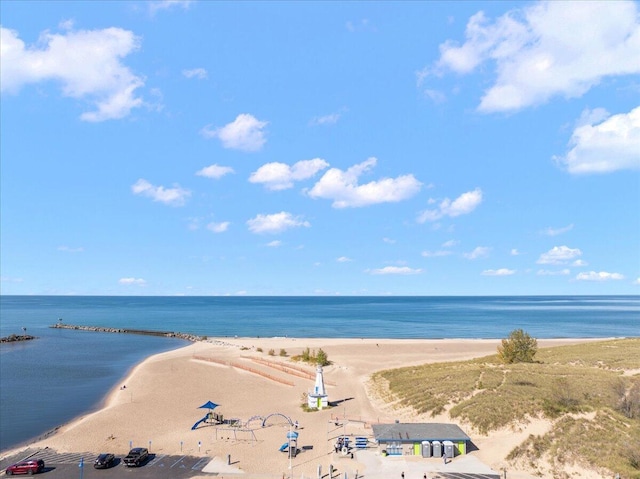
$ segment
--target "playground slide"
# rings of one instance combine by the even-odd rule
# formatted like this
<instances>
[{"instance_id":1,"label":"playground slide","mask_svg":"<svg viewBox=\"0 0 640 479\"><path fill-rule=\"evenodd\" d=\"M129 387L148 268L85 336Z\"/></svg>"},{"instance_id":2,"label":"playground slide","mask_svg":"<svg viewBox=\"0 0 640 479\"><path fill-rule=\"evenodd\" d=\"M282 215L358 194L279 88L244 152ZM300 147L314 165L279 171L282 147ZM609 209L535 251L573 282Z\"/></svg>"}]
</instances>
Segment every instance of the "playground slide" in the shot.
<instances>
[{"instance_id":1,"label":"playground slide","mask_svg":"<svg viewBox=\"0 0 640 479\"><path fill-rule=\"evenodd\" d=\"M283 444L279 449L280 452L284 452L288 449L289 445L289 443L287 442Z\"/></svg>"},{"instance_id":2,"label":"playground slide","mask_svg":"<svg viewBox=\"0 0 640 479\"><path fill-rule=\"evenodd\" d=\"M195 423L191 429L194 430L198 427L199 424L207 420L208 418L208 414L201 419Z\"/></svg>"}]
</instances>

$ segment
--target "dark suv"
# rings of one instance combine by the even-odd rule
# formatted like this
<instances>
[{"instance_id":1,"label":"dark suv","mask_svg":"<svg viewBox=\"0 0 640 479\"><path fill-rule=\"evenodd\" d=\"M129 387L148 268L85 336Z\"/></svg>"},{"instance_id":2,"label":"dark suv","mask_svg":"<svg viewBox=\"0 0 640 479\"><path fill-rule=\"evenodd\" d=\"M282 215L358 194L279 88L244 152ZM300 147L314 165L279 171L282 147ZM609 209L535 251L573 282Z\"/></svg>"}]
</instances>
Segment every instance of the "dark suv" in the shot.
<instances>
[{"instance_id":1,"label":"dark suv","mask_svg":"<svg viewBox=\"0 0 640 479\"><path fill-rule=\"evenodd\" d=\"M22 474L26 474L31 475L35 473L43 472L45 466L43 459L37 460L29 460L20 462L9 466L6 470L6 475Z\"/></svg>"}]
</instances>

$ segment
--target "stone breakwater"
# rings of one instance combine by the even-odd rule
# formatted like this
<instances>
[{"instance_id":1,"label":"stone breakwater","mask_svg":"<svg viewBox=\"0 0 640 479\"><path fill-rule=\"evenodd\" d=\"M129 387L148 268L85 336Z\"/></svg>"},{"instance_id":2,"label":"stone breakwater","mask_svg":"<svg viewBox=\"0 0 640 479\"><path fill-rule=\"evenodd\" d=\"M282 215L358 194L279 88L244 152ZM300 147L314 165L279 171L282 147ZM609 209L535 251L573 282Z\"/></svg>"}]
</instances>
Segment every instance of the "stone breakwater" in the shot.
<instances>
[{"instance_id":1,"label":"stone breakwater","mask_svg":"<svg viewBox=\"0 0 640 479\"><path fill-rule=\"evenodd\" d=\"M65 329L98 332L147 335L167 337L183 339L192 342L205 340L206 337L185 333L166 331L143 330L137 329L132 329L114 328L94 326L83 326L58 323L51 326L51 328L58 329Z\"/></svg>"},{"instance_id":2,"label":"stone breakwater","mask_svg":"<svg viewBox=\"0 0 640 479\"><path fill-rule=\"evenodd\" d=\"M0 343L10 343L15 342L26 341L36 339L36 337L31 335L19 335L13 334L6 337L4 337L0 338Z\"/></svg>"}]
</instances>

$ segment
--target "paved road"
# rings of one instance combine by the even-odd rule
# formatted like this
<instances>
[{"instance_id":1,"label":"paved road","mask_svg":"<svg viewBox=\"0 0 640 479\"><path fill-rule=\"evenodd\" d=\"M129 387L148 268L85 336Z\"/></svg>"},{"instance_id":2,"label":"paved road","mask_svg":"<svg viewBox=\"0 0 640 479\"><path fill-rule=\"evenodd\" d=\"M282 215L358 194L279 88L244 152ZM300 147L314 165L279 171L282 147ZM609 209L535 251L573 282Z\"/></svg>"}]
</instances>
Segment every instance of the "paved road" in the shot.
<instances>
[{"instance_id":1,"label":"paved road","mask_svg":"<svg viewBox=\"0 0 640 479\"><path fill-rule=\"evenodd\" d=\"M45 469L43 479L70 479L74 478L91 479L105 478L112 479L120 478L153 479L173 478L180 479L187 479L199 475L210 459L201 457L157 455L151 454L150 459L142 466L138 468L129 468L124 465L119 457L116 465L109 469L96 470L92 467L96 455L88 453L57 453L51 450L45 450L24 452L20 456L9 458L1 463L2 475L8 465L23 459L27 456L31 459L43 459L45 463ZM81 471L80 465L80 459L84 459L84 466Z\"/></svg>"}]
</instances>

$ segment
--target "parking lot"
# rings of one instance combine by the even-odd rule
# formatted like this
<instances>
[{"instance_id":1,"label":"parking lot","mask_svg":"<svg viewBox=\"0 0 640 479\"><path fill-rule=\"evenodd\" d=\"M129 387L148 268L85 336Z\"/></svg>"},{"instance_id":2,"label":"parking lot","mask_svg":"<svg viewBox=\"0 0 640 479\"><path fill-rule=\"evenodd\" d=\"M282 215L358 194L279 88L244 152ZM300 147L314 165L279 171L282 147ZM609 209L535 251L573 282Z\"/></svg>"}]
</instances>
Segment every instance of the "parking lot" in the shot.
<instances>
[{"instance_id":1,"label":"parking lot","mask_svg":"<svg viewBox=\"0 0 640 479\"><path fill-rule=\"evenodd\" d=\"M116 465L108 469L94 469L93 465L96 455L88 453L57 453L51 450L43 450L22 452L19 456L15 456L2 461L0 465L3 476L6 468L11 464L27 458L32 459L43 459L45 463L44 477L52 479L62 479L81 478L86 479L135 477L141 479L170 478L187 479L198 475L210 460L210 458L183 456L156 455L151 453L148 461L139 468L129 468L123 465L121 456L116 459ZM83 467L79 468L82 459Z\"/></svg>"}]
</instances>

